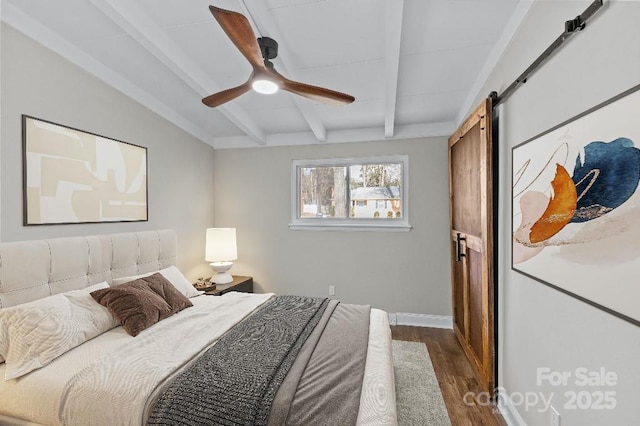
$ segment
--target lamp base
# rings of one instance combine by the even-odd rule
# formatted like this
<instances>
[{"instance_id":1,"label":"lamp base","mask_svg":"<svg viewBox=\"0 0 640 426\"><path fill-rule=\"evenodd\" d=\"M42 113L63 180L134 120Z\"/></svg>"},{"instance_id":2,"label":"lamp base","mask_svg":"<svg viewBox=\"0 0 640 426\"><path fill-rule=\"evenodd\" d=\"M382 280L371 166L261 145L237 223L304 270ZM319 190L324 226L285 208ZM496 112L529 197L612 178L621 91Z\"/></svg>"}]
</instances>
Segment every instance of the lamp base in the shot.
<instances>
[{"instance_id":1,"label":"lamp base","mask_svg":"<svg viewBox=\"0 0 640 426\"><path fill-rule=\"evenodd\" d=\"M216 284L227 284L232 282L233 281L233 277L228 273L216 273L211 277L210 281Z\"/></svg>"},{"instance_id":2,"label":"lamp base","mask_svg":"<svg viewBox=\"0 0 640 426\"><path fill-rule=\"evenodd\" d=\"M216 284L227 284L232 282L233 278L230 273L226 272L233 266L233 262L214 262L210 264L216 273L211 277L210 281Z\"/></svg>"}]
</instances>

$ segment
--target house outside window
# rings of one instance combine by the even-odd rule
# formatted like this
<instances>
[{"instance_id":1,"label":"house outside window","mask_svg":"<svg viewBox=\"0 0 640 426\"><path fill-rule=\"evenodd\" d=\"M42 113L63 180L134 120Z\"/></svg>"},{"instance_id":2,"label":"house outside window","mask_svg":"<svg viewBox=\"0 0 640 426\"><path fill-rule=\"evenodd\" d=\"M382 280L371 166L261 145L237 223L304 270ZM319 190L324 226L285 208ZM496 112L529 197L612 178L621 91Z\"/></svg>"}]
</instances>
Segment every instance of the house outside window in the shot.
<instances>
[{"instance_id":1,"label":"house outside window","mask_svg":"<svg viewBox=\"0 0 640 426\"><path fill-rule=\"evenodd\" d=\"M292 167L292 216L291 229L309 229L324 230L328 229L361 230L385 230L408 231L410 227L408 221L408 155L395 155L393 156L312 160L294 160Z\"/></svg>"}]
</instances>

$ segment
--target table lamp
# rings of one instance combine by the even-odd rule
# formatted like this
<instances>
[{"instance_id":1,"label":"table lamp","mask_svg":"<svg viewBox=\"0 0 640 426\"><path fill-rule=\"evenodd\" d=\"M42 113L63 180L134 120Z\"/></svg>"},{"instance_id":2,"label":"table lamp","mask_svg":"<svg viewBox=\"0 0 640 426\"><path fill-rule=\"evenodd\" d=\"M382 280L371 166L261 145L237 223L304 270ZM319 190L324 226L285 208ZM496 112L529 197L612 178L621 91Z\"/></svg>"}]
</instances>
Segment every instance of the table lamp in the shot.
<instances>
[{"instance_id":1,"label":"table lamp","mask_svg":"<svg viewBox=\"0 0 640 426\"><path fill-rule=\"evenodd\" d=\"M210 281L217 284L224 284L232 282L233 278L228 272L233 265L232 261L237 259L236 228L208 228L206 234L206 247L205 260L209 262L215 272Z\"/></svg>"}]
</instances>

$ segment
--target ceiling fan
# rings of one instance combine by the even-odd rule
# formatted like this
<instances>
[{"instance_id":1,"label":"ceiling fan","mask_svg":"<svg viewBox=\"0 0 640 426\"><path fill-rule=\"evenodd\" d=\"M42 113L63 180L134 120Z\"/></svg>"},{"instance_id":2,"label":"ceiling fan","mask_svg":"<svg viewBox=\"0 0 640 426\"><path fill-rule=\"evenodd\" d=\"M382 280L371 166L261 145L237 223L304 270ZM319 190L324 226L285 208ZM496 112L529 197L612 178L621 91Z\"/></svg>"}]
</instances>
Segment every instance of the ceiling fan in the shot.
<instances>
[{"instance_id":1,"label":"ceiling fan","mask_svg":"<svg viewBox=\"0 0 640 426\"><path fill-rule=\"evenodd\" d=\"M252 66L253 70L248 80L239 86L213 94L202 99L204 104L210 107L216 107L237 97L252 89L260 93L269 94L282 90L320 102L333 105L344 105L352 103L356 98L349 95L328 89L289 80L276 71L271 60L277 56L278 50L278 45L276 41L267 37L256 38L249 22L245 16L237 12L226 10L213 6L209 6L211 12L222 28L230 39Z\"/></svg>"}]
</instances>

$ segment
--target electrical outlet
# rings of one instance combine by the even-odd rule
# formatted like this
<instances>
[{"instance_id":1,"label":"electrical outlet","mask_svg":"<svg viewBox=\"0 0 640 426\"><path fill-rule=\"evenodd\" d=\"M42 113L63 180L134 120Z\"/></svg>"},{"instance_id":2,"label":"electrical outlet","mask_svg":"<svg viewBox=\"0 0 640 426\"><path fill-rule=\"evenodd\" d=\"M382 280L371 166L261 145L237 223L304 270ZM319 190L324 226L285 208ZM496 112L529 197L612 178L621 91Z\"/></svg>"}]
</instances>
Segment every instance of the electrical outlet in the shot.
<instances>
[{"instance_id":1,"label":"electrical outlet","mask_svg":"<svg viewBox=\"0 0 640 426\"><path fill-rule=\"evenodd\" d=\"M550 406L550 422L551 426L561 426L560 415L558 411L552 406Z\"/></svg>"},{"instance_id":2,"label":"electrical outlet","mask_svg":"<svg viewBox=\"0 0 640 426\"><path fill-rule=\"evenodd\" d=\"M335 287L334 285L330 285L329 288L329 296L334 296L335 294Z\"/></svg>"}]
</instances>

